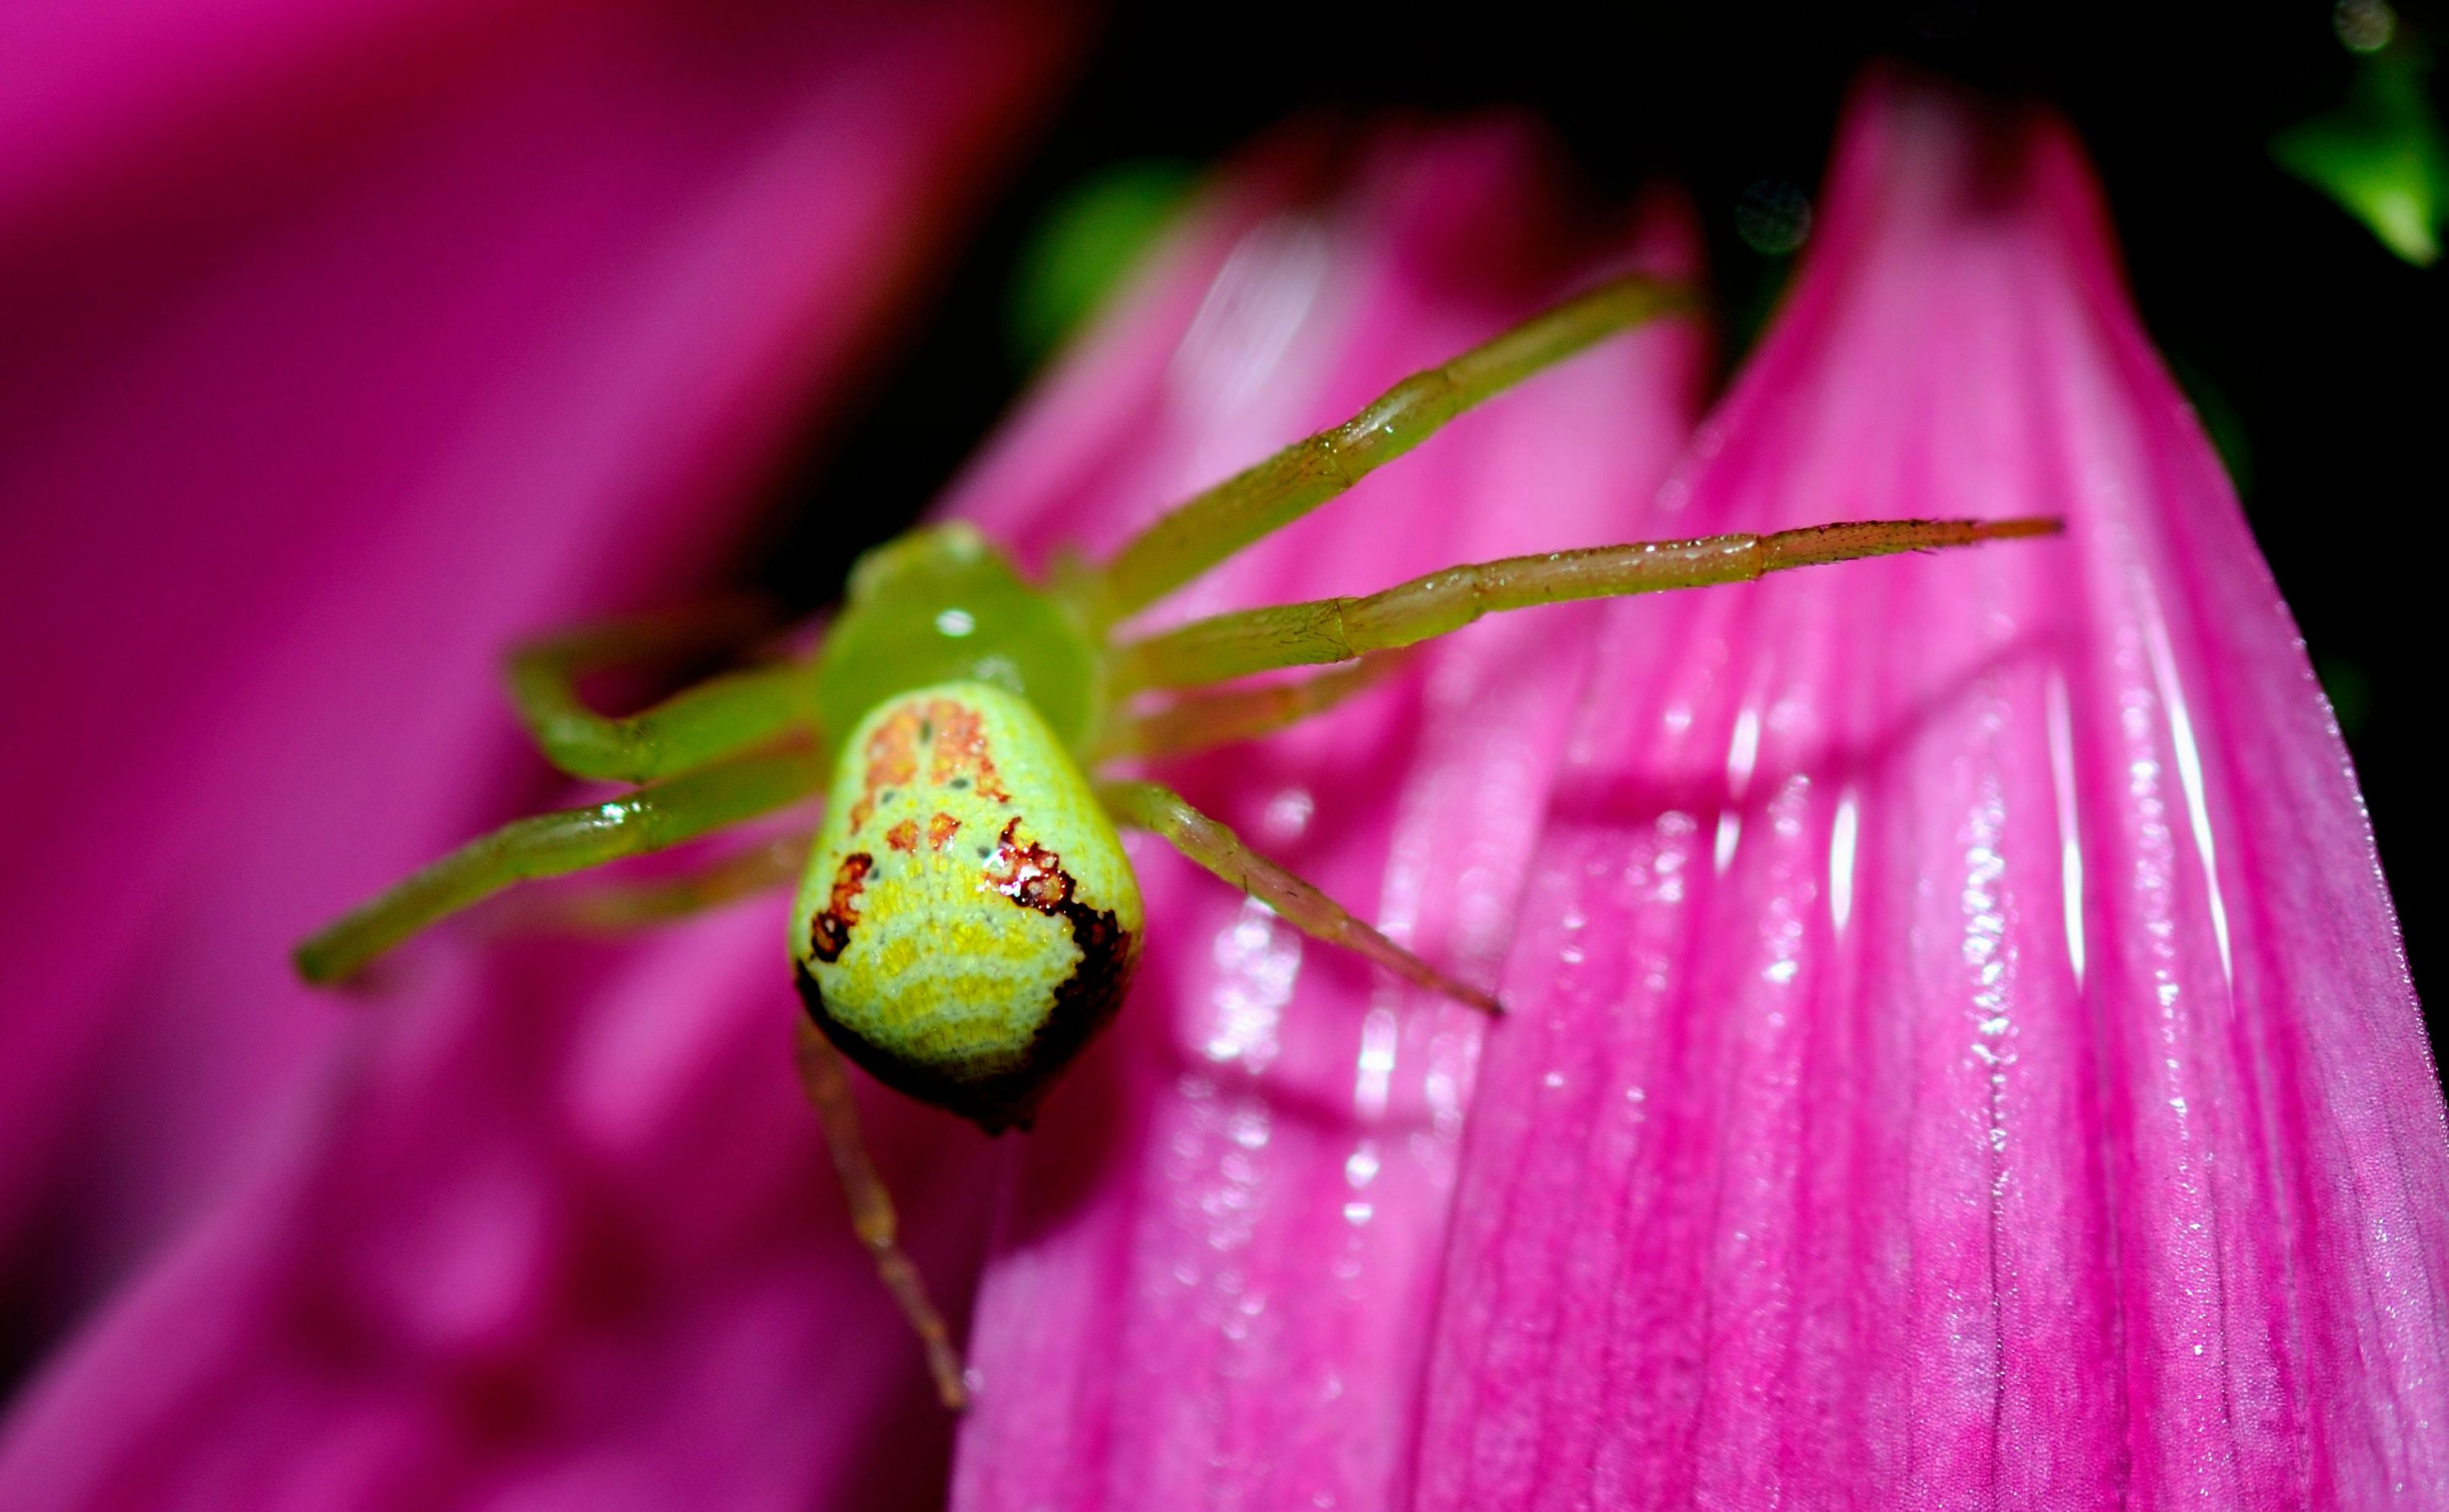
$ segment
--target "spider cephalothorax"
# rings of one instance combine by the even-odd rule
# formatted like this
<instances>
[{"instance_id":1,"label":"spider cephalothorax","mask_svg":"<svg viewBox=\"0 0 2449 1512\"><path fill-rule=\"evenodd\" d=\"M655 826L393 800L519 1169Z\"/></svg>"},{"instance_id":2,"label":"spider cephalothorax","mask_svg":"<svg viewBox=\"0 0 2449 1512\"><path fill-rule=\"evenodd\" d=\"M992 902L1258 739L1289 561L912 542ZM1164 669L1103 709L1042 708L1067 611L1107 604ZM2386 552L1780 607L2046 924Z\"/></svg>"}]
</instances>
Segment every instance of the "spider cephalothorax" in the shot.
<instances>
[{"instance_id":1,"label":"spider cephalothorax","mask_svg":"<svg viewBox=\"0 0 2449 1512\"><path fill-rule=\"evenodd\" d=\"M1056 739L1069 749L1083 750L1106 713L1105 660L1098 636L1082 607L1029 582L974 526L957 523L922 526L862 555L853 571L844 603L820 650L814 679L818 718L837 740L848 740L857 722L889 696L928 683L966 680L988 683L1028 702Z\"/></svg>"},{"instance_id":2,"label":"spider cephalothorax","mask_svg":"<svg viewBox=\"0 0 2449 1512\"><path fill-rule=\"evenodd\" d=\"M1158 784L1095 775L1113 758L1155 758L1269 733L1364 689L1390 654L1495 612L1569 600L1740 582L1786 568L2055 531L2056 521L1886 521L1592 548L1459 565L1371 594L1224 613L1143 638L1116 632L1129 617L1418 444L1462 410L1612 333L1690 302L1677 287L1632 277L1606 284L1394 388L1346 424L1303 440L1169 511L1106 563L1033 584L967 526L927 526L869 553L855 570L843 609L816 651L710 679L630 718L604 718L580 700L575 679L596 666L738 638L742 622L727 614L635 622L550 639L513 653L511 693L546 754L571 775L641 784L619 798L515 821L429 866L301 946L299 968L314 981L345 977L405 937L504 887L682 843L824 792L826 817L806 856L789 947L808 1015L800 1025L800 1065L850 1196L854 1219L894 1293L924 1339L945 1401L965 1400L959 1360L914 1270L896 1246L893 1210L865 1155L836 1047L888 1084L997 1131L1025 1123L1062 1069L1121 1005L1147 925L1116 826L1150 831L1312 935L1357 951L1415 984L1490 1010L1494 999L1422 962ZM614 917L657 917L784 879L768 846L606 910ZM1274 669L1339 663L1344 670L1235 691L1185 692Z\"/></svg>"}]
</instances>

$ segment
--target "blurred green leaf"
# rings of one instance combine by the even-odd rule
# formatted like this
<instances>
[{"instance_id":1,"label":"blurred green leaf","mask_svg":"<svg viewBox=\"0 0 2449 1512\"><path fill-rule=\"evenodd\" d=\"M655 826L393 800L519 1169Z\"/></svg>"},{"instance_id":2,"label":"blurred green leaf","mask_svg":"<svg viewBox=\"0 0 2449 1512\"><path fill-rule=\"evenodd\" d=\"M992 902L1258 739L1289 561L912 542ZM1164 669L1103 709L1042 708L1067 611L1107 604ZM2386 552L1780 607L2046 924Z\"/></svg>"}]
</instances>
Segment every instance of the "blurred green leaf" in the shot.
<instances>
[{"instance_id":1,"label":"blurred green leaf","mask_svg":"<svg viewBox=\"0 0 2449 1512\"><path fill-rule=\"evenodd\" d=\"M2449 206L2449 150L2424 84L2430 62L2415 43L2402 39L2360 61L2346 99L2339 108L2280 133L2270 144L2273 157L2283 168L2324 192L2367 226L2387 248L2409 262L2426 267L2439 258L2444 206Z\"/></svg>"},{"instance_id":2,"label":"blurred green leaf","mask_svg":"<svg viewBox=\"0 0 2449 1512\"><path fill-rule=\"evenodd\" d=\"M1029 367L1044 359L1096 310L1162 233L1189 192L1195 178L1187 164L1162 161L1126 163L1098 172L1055 201L1040 220L1022 250L1008 305L1008 334L1013 353Z\"/></svg>"},{"instance_id":3,"label":"blurred green leaf","mask_svg":"<svg viewBox=\"0 0 2449 1512\"><path fill-rule=\"evenodd\" d=\"M2343 658L2325 656L2315 659L2315 672L2328 699L2343 735L2351 741L2359 737L2369 719L2374 700L2372 682L2368 673L2359 662Z\"/></svg>"}]
</instances>

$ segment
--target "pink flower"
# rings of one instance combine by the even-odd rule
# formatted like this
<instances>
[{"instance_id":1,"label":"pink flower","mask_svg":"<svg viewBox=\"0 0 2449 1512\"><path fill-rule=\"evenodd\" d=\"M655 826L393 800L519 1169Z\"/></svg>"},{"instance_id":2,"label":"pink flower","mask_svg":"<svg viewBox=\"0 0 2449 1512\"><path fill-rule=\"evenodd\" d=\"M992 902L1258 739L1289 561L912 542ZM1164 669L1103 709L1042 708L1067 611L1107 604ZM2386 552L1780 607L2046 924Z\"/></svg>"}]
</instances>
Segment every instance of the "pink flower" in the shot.
<instances>
[{"instance_id":1,"label":"pink flower","mask_svg":"<svg viewBox=\"0 0 2449 1512\"><path fill-rule=\"evenodd\" d=\"M866 1102L920 1266L955 1299L986 1248L954 1493L960 1507L1575 1505L1869 1502L2338 1503L2439 1490L2444 1122L2343 753L2210 453L2133 328L2084 169L2063 130L1884 83L1859 101L1802 281L1724 410L1687 448L1704 353L1689 325L1648 331L1526 385L1167 607L1167 614L1370 586L1456 560L1624 538L1889 513L2066 513L2067 540L1812 573L1758 587L1507 617L1438 646L1404 682L1282 737L1169 771L1188 794L1434 959L1502 986L1515 1016L1495 1029L1312 947L1161 850L1139 849L1154 933L1132 1005L1025 1139L999 1142L882 1096ZM932 1498L950 1425L931 1407L917 1352L852 1244L787 1064L791 1000L777 904L720 913L628 949L549 942L429 952L407 995L351 1035L245 1182L61 1358L0 1440L0 1502L11 1505L879 1505ZM1695 238L1671 201L1610 235L1573 221L1533 137L1488 124L1379 131L1346 159L1298 140L1229 172L950 501L1027 556L1110 545L1173 498L1612 266L1692 267Z\"/></svg>"},{"instance_id":2,"label":"pink flower","mask_svg":"<svg viewBox=\"0 0 2449 1512\"><path fill-rule=\"evenodd\" d=\"M2345 754L2212 452L2134 323L2080 150L2053 117L1987 118L1950 97L1887 79L1863 90L1844 129L1819 238L1773 330L1653 505L1646 486L1674 412L1671 367L1567 370L1491 411L1214 585L1218 603L1354 587L1509 540L1769 528L1875 515L2064 514L2065 539L1493 624L1447 644L1422 688L1190 773L1187 788L1435 957L1496 974L1514 1014L1486 1036L1459 1010L1389 988L1152 857L1152 952L1132 1012L1017 1155L971 1344L984 1384L961 1441L955 1504L968 1512L1049 1506L2367 1505L2449 1497L2449 1152L2440 1101ZM1197 323L1179 351L1295 412L1215 447L1238 454L1348 406L1399 359L1313 394L1264 365L1330 331L1368 352L1369 315L1310 300L1364 283L1343 243L1294 221L1249 233L1205 309L1239 313L1239 345ZM1153 461L1085 448L1104 474L988 468L965 497L988 520L1042 488L1131 490ZM1470 228L1500 221L1445 177L1435 201ZM1199 429L1178 445L1194 474L1222 463ZM1079 424L1054 396L1038 424ZM1408 257L1373 280L1403 291Z\"/></svg>"},{"instance_id":3,"label":"pink flower","mask_svg":"<svg viewBox=\"0 0 2449 1512\"><path fill-rule=\"evenodd\" d=\"M1073 33L1062 12L993 0L903 8L247 2L205 7L122 2L9 6L0 46L0 493L10 513L0 570L8 807L0 821L0 1285L12 1378L63 1329L125 1289L19 1401L0 1449L0 1504L260 1503L305 1489L442 1484L470 1431L372 1388L386 1334L475 1330L555 1194L540 1150L511 1150L487 1098L553 1105L550 1068L519 1062L483 1089L420 1080L472 1018L516 1019L528 1004L518 980L416 982L375 1017L295 983L286 950L337 904L554 790L499 700L494 660L523 631L694 592L815 416L858 373L1046 90ZM313 1262L340 1234L390 1287L391 1317L357 1318ZM440 1209L472 1247L454 1273L426 1221ZM499 1406L519 1397L497 1355L474 1377ZM818 1434L807 1454L847 1475L848 1447ZM582 954L562 995L595 980Z\"/></svg>"}]
</instances>

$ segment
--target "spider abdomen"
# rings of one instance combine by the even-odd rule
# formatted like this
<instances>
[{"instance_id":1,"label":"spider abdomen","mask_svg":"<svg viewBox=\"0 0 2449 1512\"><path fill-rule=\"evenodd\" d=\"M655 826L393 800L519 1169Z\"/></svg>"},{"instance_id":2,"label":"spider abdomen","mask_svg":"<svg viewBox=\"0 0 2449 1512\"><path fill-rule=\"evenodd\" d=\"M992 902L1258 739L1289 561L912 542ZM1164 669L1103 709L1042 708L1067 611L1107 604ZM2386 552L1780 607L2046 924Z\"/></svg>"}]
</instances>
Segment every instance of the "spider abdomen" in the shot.
<instances>
[{"instance_id":1,"label":"spider abdomen","mask_svg":"<svg viewBox=\"0 0 2449 1512\"><path fill-rule=\"evenodd\" d=\"M1137 885L1114 831L1078 768L1027 701L983 682L955 681L908 691L871 709L842 746L819 838L793 913L798 984L813 1020L846 1055L890 1086L971 1118L992 1133L1026 1121L1053 1079L1118 1008L1137 956L1144 920Z\"/></svg>"}]
</instances>

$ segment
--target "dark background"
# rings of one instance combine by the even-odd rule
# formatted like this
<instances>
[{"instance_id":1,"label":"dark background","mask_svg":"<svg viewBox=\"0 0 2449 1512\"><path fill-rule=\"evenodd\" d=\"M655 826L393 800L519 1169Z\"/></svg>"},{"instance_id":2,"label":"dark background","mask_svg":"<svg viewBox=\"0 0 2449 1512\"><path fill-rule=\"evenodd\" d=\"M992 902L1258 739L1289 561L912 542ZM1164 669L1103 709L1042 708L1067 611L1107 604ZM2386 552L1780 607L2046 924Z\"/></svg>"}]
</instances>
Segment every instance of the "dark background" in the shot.
<instances>
[{"instance_id":1,"label":"dark background","mask_svg":"<svg viewBox=\"0 0 2449 1512\"><path fill-rule=\"evenodd\" d=\"M1030 233L1063 197L1099 170L1147 157L1204 164L1303 110L1527 105L1552 124L1597 192L1621 194L1662 173L1687 186L1705 217L1719 298L1735 319L1763 307L1784 268L1738 235L1735 207L1761 180L1784 179L1815 193L1842 93L1866 61L1898 58L2007 99L2043 98L2073 117L2104 177L2144 318L2227 452L2253 525L2342 716L2367 797L2419 987L2437 1005L2444 958L2420 707L2438 679L2431 602L2439 603L2441 363L2449 343L2441 271L2408 267L2331 202L2271 165L2271 134L2340 103L2355 61L2335 38L2331 6L2003 5L1925 0L1913 4L1803 10L1700 4L1629 7L1606 18L1542 5L1247 5L1210 11L1130 10L1107 20L1065 104L978 234L896 373L840 441L807 466L782 535L759 570L773 589L806 606L833 598L855 551L906 526L989 430L1027 375L1005 335L1009 291ZM2401 29L2448 44L2436 6L2401 5ZM2449 1016L2431 1013L2437 1058Z\"/></svg>"}]
</instances>

